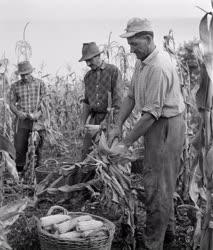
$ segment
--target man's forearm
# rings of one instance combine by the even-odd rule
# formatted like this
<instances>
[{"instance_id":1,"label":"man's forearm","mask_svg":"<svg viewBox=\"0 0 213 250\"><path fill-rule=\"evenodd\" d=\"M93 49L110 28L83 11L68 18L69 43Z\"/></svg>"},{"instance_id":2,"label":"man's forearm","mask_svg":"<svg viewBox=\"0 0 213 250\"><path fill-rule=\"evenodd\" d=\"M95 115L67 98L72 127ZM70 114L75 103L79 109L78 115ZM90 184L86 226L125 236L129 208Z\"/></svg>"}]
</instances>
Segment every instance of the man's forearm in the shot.
<instances>
[{"instance_id":1,"label":"man's forearm","mask_svg":"<svg viewBox=\"0 0 213 250\"><path fill-rule=\"evenodd\" d=\"M82 122L84 124L85 124L89 115L89 110L90 112L89 105L85 103L84 102L83 107Z\"/></svg>"},{"instance_id":2,"label":"man's forearm","mask_svg":"<svg viewBox=\"0 0 213 250\"><path fill-rule=\"evenodd\" d=\"M139 137L143 136L152 125L155 121L155 119L151 114L147 113L145 113L136 124L129 134L126 137L123 141L126 146L128 147L132 145Z\"/></svg>"},{"instance_id":3,"label":"man's forearm","mask_svg":"<svg viewBox=\"0 0 213 250\"><path fill-rule=\"evenodd\" d=\"M116 124L117 125L120 127L122 127L123 124L129 116L133 109L135 105L135 104L134 100L130 98L127 96L124 100L121 106L121 107Z\"/></svg>"}]
</instances>

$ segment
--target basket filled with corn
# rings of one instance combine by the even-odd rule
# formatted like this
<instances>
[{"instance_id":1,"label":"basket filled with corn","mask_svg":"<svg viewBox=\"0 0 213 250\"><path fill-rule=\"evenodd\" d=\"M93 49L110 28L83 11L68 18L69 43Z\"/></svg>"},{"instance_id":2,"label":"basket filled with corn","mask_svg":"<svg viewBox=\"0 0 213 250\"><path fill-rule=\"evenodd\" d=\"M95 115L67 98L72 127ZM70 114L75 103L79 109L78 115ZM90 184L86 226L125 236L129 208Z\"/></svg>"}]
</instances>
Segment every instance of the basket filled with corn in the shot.
<instances>
[{"instance_id":1,"label":"basket filled with corn","mask_svg":"<svg viewBox=\"0 0 213 250\"><path fill-rule=\"evenodd\" d=\"M115 225L111 222L105 218L90 214L81 212L69 212L62 207L58 206L51 207L46 216L39 219L37 225L41 248L43 250L85 250L110 250L115 230ZM57 209L63 212L57 214L53 214Z\"/></svg>"}]
</instances>

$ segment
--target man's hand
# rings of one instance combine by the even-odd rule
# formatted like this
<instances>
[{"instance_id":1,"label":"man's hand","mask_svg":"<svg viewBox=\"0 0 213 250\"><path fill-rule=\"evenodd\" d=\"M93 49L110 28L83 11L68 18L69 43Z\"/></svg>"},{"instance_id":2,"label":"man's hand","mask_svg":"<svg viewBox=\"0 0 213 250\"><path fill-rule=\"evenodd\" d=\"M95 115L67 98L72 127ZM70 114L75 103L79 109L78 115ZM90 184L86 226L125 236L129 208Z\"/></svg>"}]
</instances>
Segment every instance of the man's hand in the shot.
<instances>
[{"instance_id":1,"label":"man's hand","mask_svg":"<svg viewBox=\"0 0 213 250\"><path fill-rule=\"evenodd\" d=\"M37 121L40 117L41 116L41 112L39 110L38 112L34 112L29 114L29 118L34 121Z\"/></svg>"},{"instance_id":2,"label":"man's hand","mask_svg":"<svg viewBox=\"0 0 213 250\"><path fill-rule=\"evenodd\" d=\"M116 155L125 155L128 151L128 147L122 142L117 143L113 144L111 148L110 149L111 152Z\"/></svg>"},{"instance_id":3,"label":"man's hand","mask_svg":"<svg viewBox=\"0 0 213 250\"><path fill-rule=\"evenodd\" d=\"M17 114L18 118L22 120L26 119L28 115L26 115L28 114L22 111L18 111Z\"/></svg>"},{"instance_id":4,"label":"man's hand","mask_svg":"<svg viewBox=\"0 0 213 250\"><path fill-rule=\"evenodd\" d=\"M106 130L108 126L107 121L104 119L100 124L100 129L102 130Z\"/></svg>"},{"instance_id":5,"label":"man's hand","mask_svg":"<svg viewBox=\"0 0 213 250\"><path fill-rule=\"evenodd\" d=\"M97 133L100 129L100 125L86 124L85 127L85 131L91 135L92 137L97 134Z\"/></svg>"},{"instance_id":6,"label":"man's hand","mask_svg":"<svg viewBox=\"0 0 213 250\"><path fill-rule=\"evenodd\" d=\"M115 138L121 139L122 137L122 130L120 126L114 126L112 130L109 131L108 144L110 148Z\"/></svg>"}]
</instances>

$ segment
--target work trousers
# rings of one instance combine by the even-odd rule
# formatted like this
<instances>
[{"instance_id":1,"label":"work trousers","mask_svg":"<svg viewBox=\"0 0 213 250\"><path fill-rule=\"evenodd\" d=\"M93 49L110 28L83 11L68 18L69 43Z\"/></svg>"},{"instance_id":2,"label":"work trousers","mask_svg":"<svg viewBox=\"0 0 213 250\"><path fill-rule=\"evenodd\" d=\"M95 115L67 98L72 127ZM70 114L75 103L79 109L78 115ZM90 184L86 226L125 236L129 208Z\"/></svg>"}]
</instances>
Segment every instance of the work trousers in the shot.
<instances>
[{"instance_id":1,"label":"work trousers","mask_svg":"<svg viewBox=\"0 0 213 250\"><path fill-rule=\"evenodd\" d=\"M166 230L174 230L174 218L173 195L175 191L176 182L180 166L180 157L183 149L184 141L185 127L182 115L170 118L161 118L154 122L154 123L147 132L144 137L144 145L145 149L144 156L144 185L146 201L145 202L147 215L146 220L145 234L144 238L146 247L150 250L163 250L163 244Z\"/></svg>"},{"instance_id":2,"label":"work trousers","mask_svg":"<svg viewBox=\"0 0 213 250\"><path fill-rule=\"evenodd\" d=\"M33 122L26 119L23 121L19 121L17 125L17 128L15 132L14 139L14 144L16 151L16 167L19 172L22 172L24 168L26 161L26 156L28 149L28 140L32 131L33 123ZM40 138L38 146L35 153L36 155L36 167L38 166L40 161L41 161L41 153L43 145L43 131L39 131L39 134Z\"/></svg>"}]
</instances>

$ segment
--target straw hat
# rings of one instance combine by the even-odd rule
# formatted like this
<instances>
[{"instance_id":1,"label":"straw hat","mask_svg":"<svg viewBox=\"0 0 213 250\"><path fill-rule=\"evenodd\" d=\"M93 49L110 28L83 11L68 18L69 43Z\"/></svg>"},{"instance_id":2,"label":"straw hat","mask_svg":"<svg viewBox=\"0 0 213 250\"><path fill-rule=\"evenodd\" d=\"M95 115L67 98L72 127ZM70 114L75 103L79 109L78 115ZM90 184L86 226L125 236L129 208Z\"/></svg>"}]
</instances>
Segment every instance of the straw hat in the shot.
<instances>
[{"instance_id":1,"label":"straw hat","mask_svg":"<svg viewBox=\"0 0 213 250\"><path fill-rule=\"evenodd\" d=\"M128 21L126 29L124 30L127 32L119 36L122 38L128 38L133 36L138 33L145 31L153 32L153 29L150 21L148 19L134 18L133 18Z\"/></svg>"}]
</instances>

